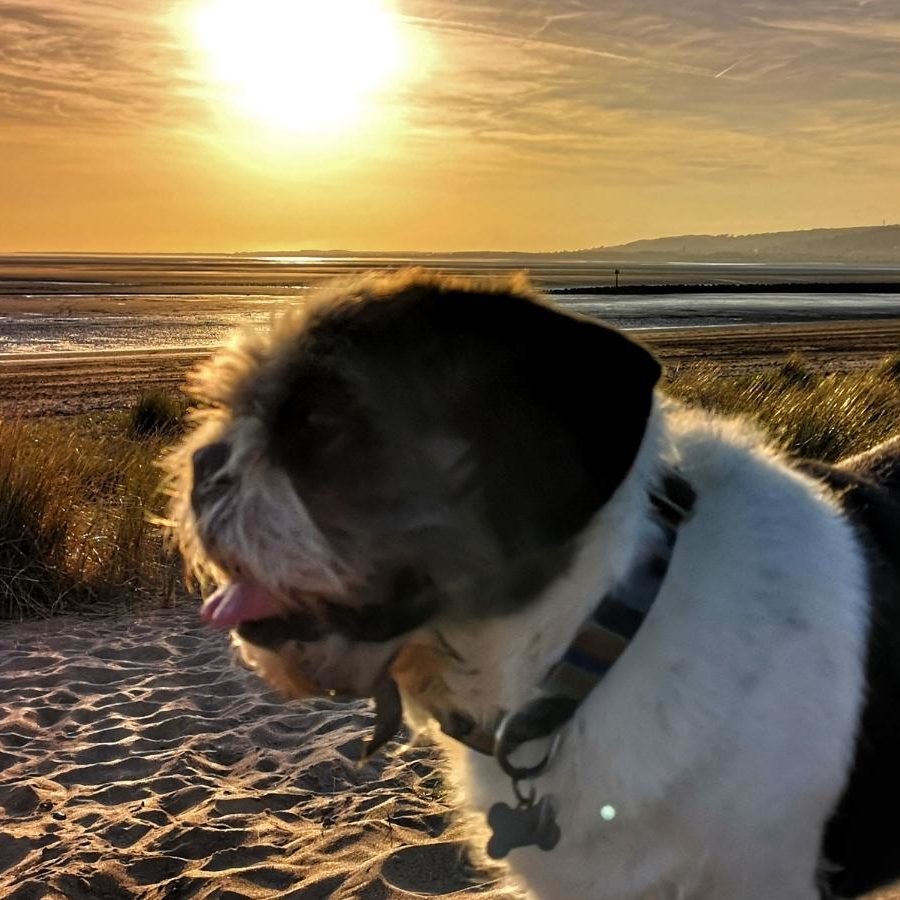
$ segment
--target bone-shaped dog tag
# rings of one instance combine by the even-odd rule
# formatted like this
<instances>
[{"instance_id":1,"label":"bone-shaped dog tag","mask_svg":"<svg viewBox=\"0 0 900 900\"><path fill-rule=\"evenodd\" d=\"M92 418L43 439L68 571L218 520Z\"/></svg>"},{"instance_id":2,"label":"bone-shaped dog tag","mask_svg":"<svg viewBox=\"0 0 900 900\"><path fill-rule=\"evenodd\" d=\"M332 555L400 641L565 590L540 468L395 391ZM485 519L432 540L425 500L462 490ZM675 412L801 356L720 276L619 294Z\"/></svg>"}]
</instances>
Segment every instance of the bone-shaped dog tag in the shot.
<instances>
[{"instance_id":1,"label":"bone-shaped dog tag","mask_svg":"<svg viewBox=\"0 0 900 900\"><path fill-rule=\"evenodd\" d=\"M543 797L535 803L525 802L514 808L500 801L492 806L488 815L488 823L493 833L487 845L487 854L494 859L503 859L514 849L519 847L536 846L545 851L552 850L560 840L561 834L560 829L555 819L555 813L549 797Z\"/></svg>"}]
</instances>

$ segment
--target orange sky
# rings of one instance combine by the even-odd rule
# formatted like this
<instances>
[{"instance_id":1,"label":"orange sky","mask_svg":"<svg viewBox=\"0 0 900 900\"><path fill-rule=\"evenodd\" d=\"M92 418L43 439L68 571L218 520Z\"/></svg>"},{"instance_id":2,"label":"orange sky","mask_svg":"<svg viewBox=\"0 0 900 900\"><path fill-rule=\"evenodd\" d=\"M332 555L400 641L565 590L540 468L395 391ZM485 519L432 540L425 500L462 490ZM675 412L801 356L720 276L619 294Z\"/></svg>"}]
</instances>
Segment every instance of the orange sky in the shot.
<instances>
[{"instance_id":1,"label":"orange sky","mask_svg":"<svg viewBox=\"0 0 900 900\"><path fill-rule=\"evenodd\" d=\"M203 251L321 247L415 249L557 249L587 247L671 233L758 231L900 220L900 25L896 0L691 0L683 5L656 0L497 0L397 0L389 4L405 51L402 69L380 90L367 96L357 122L340 134L284 134L229 104L227 92L200 54L187 26L198 2L162 3L157 0L11 0L0 9L0 251ZM330 97L333 81L358 67L361 52L348 42L319 40L316 75L294 85L282 73L280 87L304 102ZM348 2L346 19L370 0L265 0L276 13L268 19L273 58L290 55L292 22L277 22L278 2L309 9ZM229 51L242 59L251 52L249 29Z\"/></svg>"}]
</instances>

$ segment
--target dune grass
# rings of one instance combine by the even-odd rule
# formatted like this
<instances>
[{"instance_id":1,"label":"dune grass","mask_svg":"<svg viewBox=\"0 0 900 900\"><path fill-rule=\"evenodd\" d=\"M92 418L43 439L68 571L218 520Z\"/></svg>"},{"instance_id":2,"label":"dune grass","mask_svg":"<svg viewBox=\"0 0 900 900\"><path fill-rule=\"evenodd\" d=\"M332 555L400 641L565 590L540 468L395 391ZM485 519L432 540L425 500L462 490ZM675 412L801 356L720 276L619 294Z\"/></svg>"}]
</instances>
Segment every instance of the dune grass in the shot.
<instances>
[{"instance_id":1,"label":"dune grass","mask_svg":"<svg viewBox=\"0 0 900 900\"><path fill-rule=\"evenodd\" d=\"M159 472L154 462L166 443L160 438L133 439L130 435L130 414L43 421L0 421L0 619L18 619L70 611L103 611L137 601L169 599L175 589L179 567L167 556L159 530L150 523L148 514L162 507L158 494Z\"/></svg>"},{"instance_id":2,"label":"dune grass","mask_svg":"<svg viewBox=\"0 0 900 900\"><path fill-rule=\"evenodd\" d=\"M158 438L171 438L180 433L188 405L187 397L176 395L157 388L143 393L127 413L128 435L133 439Z\"/></svg>"},{"instance_id":3,"label":"dune grass","mask_svg":"<svg viewBox=\"0 0 900 900\"><path fill-rule=\"evenodd\" d=\"M154 462L180 431L185 405L178 397L155 393L141 398L133 407L120 413L39 421L0 421L0 620L14 620L69 611L108 611L135 603L167 603L180 588L180 565L166 554L159 528L151 524L149 514L162 512L163 500L157 490L161 475ZM869 370L839 374L820 372L800 357L789 358L780 367L749 374L735 374L722 367L694 366L670 373L665 389L674 396L728 415L748 415L789 453L831 461L868 448L900 430L900 354Z\"/></svg>"},{"instance_id":4,"label":"dune grass","mask_svg":"<svg viewBox=\"0 0 900 900\"><path fill-rule=\"evenodd\" d=\"M792 455L833 462L873 446L900 430L900 355L888 358L873 368L849 373L829 373L819 371L800 356L790 356L781 366L754 373L729 374L726 369L714 366L696 366L673 373L666 387L668 393L686 402L726 415L748 416L781 447Z\"/></svg>"}]
</instances>

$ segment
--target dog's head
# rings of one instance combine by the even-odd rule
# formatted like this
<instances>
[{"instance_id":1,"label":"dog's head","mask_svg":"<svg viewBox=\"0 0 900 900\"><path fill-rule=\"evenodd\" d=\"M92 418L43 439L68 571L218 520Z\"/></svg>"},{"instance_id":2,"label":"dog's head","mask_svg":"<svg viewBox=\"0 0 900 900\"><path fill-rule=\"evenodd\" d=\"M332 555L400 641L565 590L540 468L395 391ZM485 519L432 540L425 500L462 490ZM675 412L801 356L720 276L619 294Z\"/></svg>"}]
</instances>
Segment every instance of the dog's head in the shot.
<instances>
[{"instance_id":1,"label":"dog's head","mask_svg":"<svg viewBox=\"0 0 900 900\"><path fill-rule=\"evenodd\" d=\"M194 378L194 392L205 405L197 427L170 458L173 521L187 564L201 580L221 585L205 607L207 619L236 631L246 656L273 681L295 693L330 689L364 695L379 681L409 634L445 620L472 621L509 614L534 601L566 565L586 524L621 484L634 460L648 421L659 366L649 353L611 328L559 312L540 300L525 283L474 285L411 272L336 285L264 336L247 335L211 360Z\"/></svg>"}]
</instances>

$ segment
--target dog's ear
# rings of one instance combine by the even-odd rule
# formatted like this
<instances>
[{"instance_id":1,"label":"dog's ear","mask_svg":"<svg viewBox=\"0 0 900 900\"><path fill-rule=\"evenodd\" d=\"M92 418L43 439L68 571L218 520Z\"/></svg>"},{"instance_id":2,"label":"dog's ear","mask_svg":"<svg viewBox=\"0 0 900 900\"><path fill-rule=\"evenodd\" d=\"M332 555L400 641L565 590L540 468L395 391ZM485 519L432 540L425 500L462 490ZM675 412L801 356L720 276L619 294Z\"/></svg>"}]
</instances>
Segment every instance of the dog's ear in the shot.
<instances>
[{"instance_id":1,"label":"dog's ear","mask_svg":"<svg viewBox=\"0 0 900 900\"><path fill-rule=\"evenodd\" d=\"M631 469L645 432L661 367L647 350L610 327L561 312L520 289L479 291L449 283L419 278L395 293L321 307L304 335L303 358L326 361L328 370L341 373L341 384L352 385L353 408L359 410L360 429L342 427L342 442L358 450L345 467L358 495L400 496L426 503L433 473L406 451L429 440L466 448L465 464L442 476L440 488L465 500L509 561L568 543L611 496ZM329 450L316 483L335 485L339 459ZM285 465L297 469L298 439L285 424L272 430L292 436L285 446ZM300 368L286 408L292 415L309 379ZM318 388L312 392L318 403L325 394Z\"/></svg>"},{"instance_id":2,"label":"dog's ear","mask_svg":"<svg viewBox=\"0 0 900 900\"><path fill-rule=\"evenodd\" d=\"M493 345L495 356L481 372L486 382L471 393L467 404L473 450L477 461L475 475L491 528L509 554L528 552L572 539L621 484L632 467L646 429L655 385L661 373L660 365L647 350L613 329L588 320L564 314L537 303L522 303L504 320L505 337Z\"/></svg>"}]
</instances>

